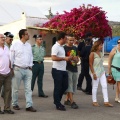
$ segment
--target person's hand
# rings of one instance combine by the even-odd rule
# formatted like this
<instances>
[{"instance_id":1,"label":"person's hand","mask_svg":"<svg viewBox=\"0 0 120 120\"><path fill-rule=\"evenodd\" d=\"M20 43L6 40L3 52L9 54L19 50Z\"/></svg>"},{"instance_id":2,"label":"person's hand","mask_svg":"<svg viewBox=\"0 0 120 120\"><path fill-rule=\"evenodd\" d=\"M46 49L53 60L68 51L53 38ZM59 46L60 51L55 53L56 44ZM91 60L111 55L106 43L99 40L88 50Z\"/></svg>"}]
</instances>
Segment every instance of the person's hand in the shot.
<instances>
[{"instance_id":1,"label":"person's hand","mask_svg":"<svg viewBox=\"0 0 120 120\"><path fill-rule=\"evenodd\" d=\"M94 81L95 80L97 80L97 78L96 74L93 74Z\"/></svg>"},{"instance_id":2,"label":"person's hand","mask_svg":"<svg viewBox=\"0 0 120 120\"><path fill-rule=\"evenodd\" d=\"M79 60L77 56L75 56L71 59L76 63L79 61Z\"/></svg>"},{"instance_id":3,"label":"person's hand","mask_svg":"<svg viewBox=\"0 0 120 120\"><path fill-rule=\"evenodd\" d=\"M108 75L111 75L112 74L111 70L112 69L108 70Z\"/></svg>"},{"instance_id":4,"label":"person's hand","mask_svg":"<svg viewBox=\"0 0 120 120\"><path fill-rule=\"evenodd\" d=\"M14 75L14 71L15 70L11 69L12 78Z\"/></svg>"},{"instance_id":5,"label":"person's hand","mask_svg":"<svg viewBox=\"0 0 120 120\"><path fill-rule=\"evenodd\" d=\"M30 68L28 69L32 71L32 67L28 67Z\"/></svg>"},{"instance_id":6,"label":"person's hand","mask_svg":"<svg viewBox=\"0 0 120 120\"><path fill-rule=\"evenodd\" d=\"M66 60L64 61L68 61L72 60L73 57L71 56L63 58Z\"/></svg>"}]
</instances>

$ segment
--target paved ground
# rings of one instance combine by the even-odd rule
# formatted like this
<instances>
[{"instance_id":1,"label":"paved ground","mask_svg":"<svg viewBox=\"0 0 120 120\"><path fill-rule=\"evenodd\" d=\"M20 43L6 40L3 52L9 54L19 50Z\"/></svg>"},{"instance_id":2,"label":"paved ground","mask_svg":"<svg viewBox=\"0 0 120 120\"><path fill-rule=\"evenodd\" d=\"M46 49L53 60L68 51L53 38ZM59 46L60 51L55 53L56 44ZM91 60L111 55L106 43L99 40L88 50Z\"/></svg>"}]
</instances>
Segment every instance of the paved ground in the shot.
<instances>
[{"instance_id":1,"label":"paved ground","mask_svg":"<svg viewBox=\"0 0 120 120\"><path fill-rule=\"evenodd\" d=\"M19 105L22 109L19 111L15 111L15 114L13 115L0 115L0 120L119 120L120 118L120 104L114 102L115 92L115 90L113 90L111 85L108 85L108 87L110 102L115 105L114 106L113 108L108 108L103 106L103 99L102 95L101 86L99 86L98 93L98 102L99 102L101 106L99 107L94 107L90 104L92 103L91 99L91 95L85 95L83 92L79 91L78 90L74 97L76 102L79 106L79 109L76 110L72 109L68 106L66 107L67 109L67 111L60 111L56 110L54 105L53 102L53 82L51 74L51 70L52 64L51 62L45 62L45 66L44 85L44 90L47 95L49 95L49 97L47 98L39 98L37 95L37 85L33 93L33 98L34 106L37 110L37 112L36 113L26 112L25 109L25 102L23 85L21 82L21 85L19 93ZM84 79L83 88L85 88L85 81ZM105 57L106 62L107 64L107 57ZM80 66L78 66L78 67L80 71ZM64 101L64 95L62 103ZM107 67L106 65L105 67Z\"/></svg>"}]
</instances>

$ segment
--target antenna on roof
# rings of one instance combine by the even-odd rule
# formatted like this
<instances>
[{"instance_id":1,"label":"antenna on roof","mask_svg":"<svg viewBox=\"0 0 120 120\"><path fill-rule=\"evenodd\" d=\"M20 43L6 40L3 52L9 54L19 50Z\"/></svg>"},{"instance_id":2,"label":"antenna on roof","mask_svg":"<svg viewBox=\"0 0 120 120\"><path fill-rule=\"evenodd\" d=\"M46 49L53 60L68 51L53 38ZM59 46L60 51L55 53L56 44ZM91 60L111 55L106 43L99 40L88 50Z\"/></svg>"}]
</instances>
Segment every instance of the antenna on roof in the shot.
<instances>
[{"instance_id":1,"label":"antenna on roof","mask_svg":"<svg viewBox=\"0 0 120 120\"><path fill-rule=\"evenodd\" d=\"M49 10L48 9L49 13L49 18L52 18L53 15L51 11L51 6Z\"/></svg>"}]
</instances>

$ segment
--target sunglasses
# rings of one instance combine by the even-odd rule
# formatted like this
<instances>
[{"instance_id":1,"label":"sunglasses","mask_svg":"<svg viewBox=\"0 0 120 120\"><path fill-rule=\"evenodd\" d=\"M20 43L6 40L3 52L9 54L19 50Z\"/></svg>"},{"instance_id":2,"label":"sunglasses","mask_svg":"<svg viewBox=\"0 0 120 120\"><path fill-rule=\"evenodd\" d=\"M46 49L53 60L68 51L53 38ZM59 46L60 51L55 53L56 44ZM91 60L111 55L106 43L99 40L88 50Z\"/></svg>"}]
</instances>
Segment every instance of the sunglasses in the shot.
<instances>
[{"instance_id":1,"label":"sunglasses","mask_svg":"<svg viewBox=\"0 0 120 120\"><path fill-rule=\"evenodd\" d=\"M116 43L120 44L120 42L118 42Z\"/></svg>"}]
</instances>

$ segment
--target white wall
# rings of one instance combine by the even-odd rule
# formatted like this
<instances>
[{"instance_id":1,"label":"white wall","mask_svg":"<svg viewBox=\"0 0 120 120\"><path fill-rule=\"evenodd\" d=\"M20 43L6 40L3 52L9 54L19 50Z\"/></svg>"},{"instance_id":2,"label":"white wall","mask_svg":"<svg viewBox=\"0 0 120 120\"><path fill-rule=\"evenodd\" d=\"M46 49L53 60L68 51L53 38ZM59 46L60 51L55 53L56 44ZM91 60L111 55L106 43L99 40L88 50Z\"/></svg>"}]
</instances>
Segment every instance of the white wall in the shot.
<instances>
[{"instance_id":1,"label":"white wall","mask_svg":"<svg viewBox=\"0 0 120 120\"><path fill-rule=\"evenodd\" d=\"M14 35L14 39L19 39L18 34L19 30L22 29L26 29L26 18L23 14L22 16L22 19L19 20L5 25L4 26L0 26L0 33L2 33L2 34L6 32L10 32Z\"/></svg>"}]
</instances>

